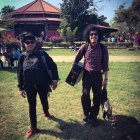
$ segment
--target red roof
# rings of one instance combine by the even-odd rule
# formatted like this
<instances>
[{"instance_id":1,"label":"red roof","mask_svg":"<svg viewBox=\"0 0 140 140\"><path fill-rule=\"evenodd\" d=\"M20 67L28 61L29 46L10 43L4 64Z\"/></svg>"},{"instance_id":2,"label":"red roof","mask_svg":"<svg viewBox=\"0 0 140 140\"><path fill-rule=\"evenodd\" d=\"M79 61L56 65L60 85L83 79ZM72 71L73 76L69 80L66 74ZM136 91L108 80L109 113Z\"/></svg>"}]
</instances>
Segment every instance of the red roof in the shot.
<instances>
[{"instance_id":1,"label":"red roof","mask_svg":"<svg viewBox=\"0 0 140 140\"><path fill-rule=\"evenodd\" d=\"M60 18L16 18L15 21L62 21L62 19Z\"/></svg>"},{"instance_id":2,"label":"red roof","mask_svg":"<svg viewBox=\"0 0 140 140\"><path fill-rule=\"evenodd\" d=\"M60 14L60 9L59 9L56 7L48 3L43 0L36 0L32 2L16 10L15 10L14 14L23 14L28 13L26 14L33 13L53 13Z\"/></svg>"}]
</instances>

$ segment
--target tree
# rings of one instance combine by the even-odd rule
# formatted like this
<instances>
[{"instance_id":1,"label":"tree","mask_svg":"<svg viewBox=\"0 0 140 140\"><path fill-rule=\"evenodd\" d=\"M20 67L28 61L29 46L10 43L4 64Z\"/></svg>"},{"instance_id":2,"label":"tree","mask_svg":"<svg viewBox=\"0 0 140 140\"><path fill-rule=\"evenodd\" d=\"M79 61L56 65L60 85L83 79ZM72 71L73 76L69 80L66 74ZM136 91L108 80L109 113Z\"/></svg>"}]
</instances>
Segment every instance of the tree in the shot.
<instances>
[{"instance_id":1,"label":"tree","mask_svg":"<svg viewBox=\"0 0 140 140\"><path fill-rule=\"evenodd\" d=\"M74 41L75 35L76 33L78 28L76 28L78 27L74 28L74 31L73 29L72 31L70 27L67 27L66 36L66 40L72 44L70 45L73 45L75 40Z\"/></svg>"},{"instance_id":2,"label":"tree","mask_svg":"<svg viewBox=\"0 0 140 140\"><path fill-rule=\"evenodd\" d=\"M125 7L125 3L121 4L117 10L115 12L114 21L113 25L114 24L118 25L116 24L122 25L127 27L125 28L127 32L129 32L140 31L139 27L140 23L140 4L139 0L133 0L132 5L126 9Z\"/></svg>"},{"instance_id":3,"label":"tree","mask_svg":"<svg viewBox=\"0 0 140 140\"><path fill-rule=\"evenodd\" d=\"M85 27L86 26L89 24L96 24L109 25L103 21L105 21L106 17L103 16L103 15L99 17L97 14L97 11L98 9L94 0L61 0L64 2L60 5L61 9L62 18L66 21L64 22L68 24L66 25L65 26L65 27L60 24L60 29L64 29L62 30L60 31L65 33L67 27L70 27L72 31L77 27L78 29L76 30L78 30L76 34L77 38L82 39L82 34ZM99 0L102 1L104 0Z\"/></svg>"},{"instance_id":4,"label":"tree","mask_svg":"<svg viewBox=\"0 0 140 140\"><path fill-rule=\"evenodd\" d=\"M86 0L61 0L64 2L60 5L61 9L62 17L66 19L67 22L71 28L71 29L75 29L73 28L77 27L78 22L80 18L82 18L83 15L87 15L87 10L89 7L89 2Z\"/></svg>"},{"instance_id":5,"label":"tree","mask_svg":"<svg viewBox=\"0 0 140 140\"><path fill-rule=\"evenodd\" d=\"M11 6L7 5L9 6L5 6L1 9L1 13L2 17L14 11L15 9L15 7L13 6Z\"/></svg>"},{"instance_id":6,"label":"tree","mask_svg":"<svg viewBox=\"0 0 140 140\"><path fill-rule=\"evenodd\" d=\"M13 29L14 21L12 18L13 14L12 12L14 11L15 7L14 6L10 6L8 5L9 6L4 6L1 10L1 12L0 12L2 16L2 20L0 22L1 27L9 29Z\"/></svg>"},{"instance_id":7,"label":"tree","mask_svg":"<svg viewBox=\"0 0 140 140\"><path fill-rule=\"evenodd\" d=\"M71 45L73 45L75 40L75 36L78 29L76 26L72 31L71 27L66 27L65 25L65 28L59 29L58 32L60 33L61 37L63 37L64 40L71 43ZM64 29L65 29L65 30L64 31Z\"/></svg>"}]
</instances>

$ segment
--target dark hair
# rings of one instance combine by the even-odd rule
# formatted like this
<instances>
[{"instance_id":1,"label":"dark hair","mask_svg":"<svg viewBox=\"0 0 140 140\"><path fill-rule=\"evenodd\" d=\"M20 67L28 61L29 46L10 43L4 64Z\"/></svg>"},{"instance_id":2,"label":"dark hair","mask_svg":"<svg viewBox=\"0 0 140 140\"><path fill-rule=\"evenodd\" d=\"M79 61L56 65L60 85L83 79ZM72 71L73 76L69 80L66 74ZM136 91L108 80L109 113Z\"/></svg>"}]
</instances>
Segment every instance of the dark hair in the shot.
<instances>
[{"instance_id":1,"label":"dark hair","mask_svg":"<svg viewBox=\"0 0 140 140\"><path fill-rule=\"evenodd\" d=\"M103 34L100 28L97 28L95 25L91 24L87 26L84 31L83 36L84 40L86 40L86 42L90 43L89 35L91 31L95 31L93 30L97 31L98 35L98 39L99 37L98 42L100 42L103 38Z\"/></svg>"},{"instance_id":2,"label":"dark hair","mask_svg":"<svg viewBox=\"0 0 140 140\"><path fill-rule=\"evenodd\" d=\"M27 40L31 40L35 41L35 36L31 35L25 35L23 39L23 43L24 42Z\"/></svg>"}]
</instances>

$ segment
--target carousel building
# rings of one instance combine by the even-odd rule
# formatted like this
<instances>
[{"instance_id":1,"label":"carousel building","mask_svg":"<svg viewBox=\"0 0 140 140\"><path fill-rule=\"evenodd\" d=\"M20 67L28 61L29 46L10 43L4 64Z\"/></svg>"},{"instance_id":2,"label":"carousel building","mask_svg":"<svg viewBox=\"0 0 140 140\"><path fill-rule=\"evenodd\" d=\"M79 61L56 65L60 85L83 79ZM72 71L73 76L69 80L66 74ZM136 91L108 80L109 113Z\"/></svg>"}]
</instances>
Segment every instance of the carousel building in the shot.
<instances>
[{"instance_id":1,"label":"carousel building","mask_svg":"<svg viewBox=\"0 0 140 140\"><path fill-rule=\"evenodd\" d=\"M42 36L44 39L49 38L52 36L59 36L59 34L57 31L57 30L59 27L61 20L62 20L60 16L60 9L59 9L43 0L36 0L14 11L13 17L15 21L14 28L14 33L16 37L18 35L25 32L30 33L31 33L36 36Z\"/></svg>"}]
</instances>

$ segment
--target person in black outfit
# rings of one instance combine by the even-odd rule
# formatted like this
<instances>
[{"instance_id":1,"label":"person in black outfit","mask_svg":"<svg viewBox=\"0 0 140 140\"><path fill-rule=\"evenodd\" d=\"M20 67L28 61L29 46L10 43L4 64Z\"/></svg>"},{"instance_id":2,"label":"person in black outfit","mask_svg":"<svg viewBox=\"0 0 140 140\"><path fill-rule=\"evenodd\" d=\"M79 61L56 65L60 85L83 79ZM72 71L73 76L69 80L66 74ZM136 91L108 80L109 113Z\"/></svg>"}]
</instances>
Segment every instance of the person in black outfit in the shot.
<instances>
[{"instance_id":1,"label":"person in black outfit","mask_svg":"<svg viewBox=\"0 0 140 140\"><path fill-rule=\"evenodd\" d=\"M2 54L1 52L0 55L0 69L1 71L4 67L3 66L3 61L1 60Z\"/></svg>"},{"instance_id":2,"label":"person in black outfit","mask_svg":"<svg viewBox=\"0 0 140 140\"><path fill-rule=\"evenodd\" d=\"M38 92L43 108L43 111L45 115L45 118L46 120L51 119L51 116L49 112L48 100L47 98L50 87L49 85L51 84L53 90L55 90L57 87L57 83L59 78L58 73L57 66L56 64L48 54L44 51L37 49L36 48L36 41L34 36L30 35L26 35L23 39L24 44L26 49L26 51L21 54L19 59L18 62L17 76L18 78L18 85L20 93L21 96L25 98L27 96L28 101L29 105L29 113L31 128L27 131L26 136L28 138L30 137L38 131L37 126L36 107L36 98ZM52 79L48 72L48 69L51 70L52 74ZM44 63L43 58L45 58L45 62Z\"/></svg>"}]
</instances>

